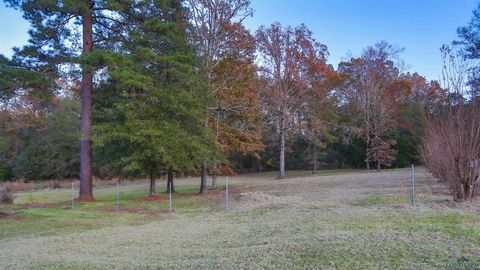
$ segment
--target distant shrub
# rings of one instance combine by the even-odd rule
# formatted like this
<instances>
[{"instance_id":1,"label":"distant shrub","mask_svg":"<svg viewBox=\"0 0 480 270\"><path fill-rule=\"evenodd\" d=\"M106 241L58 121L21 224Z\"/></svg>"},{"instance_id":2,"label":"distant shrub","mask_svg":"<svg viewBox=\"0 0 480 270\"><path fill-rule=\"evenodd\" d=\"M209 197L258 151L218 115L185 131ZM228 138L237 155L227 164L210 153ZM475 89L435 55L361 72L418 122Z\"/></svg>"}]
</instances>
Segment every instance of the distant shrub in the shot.
<instances>
[{"instance_id":1,"label":"distant shrub","mask_svg":"<svg viewBox=\"0 0 480 270\"><path fill-rule=\"evenodd\" d=\"M425 163L428 168L434 175L447 184L450 189L455 201L466 201L471 200L478 195L480 183L480 111L477 103L471 103L473 104L453 106L436 116L429 118L427 122L427 132L422 153Z\"/></svg>"},{"instance_id":2,"label":"distant shrub","mask_svg":"<svg viewBox=\"0 0 480 270\"><path fill-rule=\"evenodd\" d=\"M0 161L0 182L11 180L13 176L11 165L10 167L6 162L2 161Z\"/></svg>"},{"instance_id":3,"label":"distant shrub","mask_svg":"<svg viewBox=\"0 0 480 270\"><path fill-rule=\"evenodd\" d=\"M0 187L0 203L13 203L13 199L14 199L12 195L4 188Z\"/></svg>"}]
</instances>

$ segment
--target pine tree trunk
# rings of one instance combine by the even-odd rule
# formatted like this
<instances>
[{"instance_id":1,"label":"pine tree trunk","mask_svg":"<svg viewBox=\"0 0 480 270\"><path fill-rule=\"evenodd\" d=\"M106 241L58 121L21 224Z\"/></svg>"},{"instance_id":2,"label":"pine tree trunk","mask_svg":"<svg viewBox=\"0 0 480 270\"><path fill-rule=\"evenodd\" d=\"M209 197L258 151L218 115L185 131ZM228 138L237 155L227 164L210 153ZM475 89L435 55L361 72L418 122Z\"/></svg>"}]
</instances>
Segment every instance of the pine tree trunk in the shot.
<instances>
[{"instance_id":1,"label":"pine tree trunk","mask_svg":"<svg viewBox=\"0 0 480 270\"><path fill-rule=\"evenodd\" d=\"M80 199L93 199L92 167L91 160L92 153L91 148L92 106L93 76L92 68L83 66L82 69L81 96L81 128L80 151L80 188L79 195ZM91 52L93 47L93 37L92 33L93 25L92 14L93 4L92 0L84 0L85 4L88 8L82 16L83 24L83 50L82 54L85 55Z\"/></svg>"},{"instance_id":2,"label":"pine tree trunk","mask_svg":"<svg viewBox=\"0 0 480 270\"><path fill-rule=\"evenodd\" d=\"M203 194L206 192L207 188L206 181L207 183L208 173L208 169L206 164L205 163L202 167L202 174L201 179L200 192L198 193Z\"/></svg>"},{"instance_id":3,"label":"pine tree trunk","mask_svg":"<svg viewBox=\"0 0 480 270\"><path fill-rule=\"evenodd\" d=\"M312 174L316 174L317 172L317 146L315 142L313 144L313 150L312 148L313 154L313 167Z\"/></svg>"},{"instance_id":4,"label":"pine tree trunk","mask_svg":"<svg viewBox=\"0 0 480 270\"><path fill-rule=\"evenodd\" d=\"M173 172L173 168L171 165L168 170L167 183L167 192L168 194L170 187L171 189L171 193L174 193L175 191L175 189L173 183L174 177Z\"/></svg>"},{"instance_id":5,"label":"pine tree trunk","mask_svg":"<svg viewBox=\"0 0 480 270\"><path fill-rule=\"evenodd\" d=\"M279 179L281 179L285 178L285 132L283 128L280 131L280 157L279 155L280 160L279 177Z\"/></svg>"},{"instance_id":6,"label":"pine tree trunk","mask_svg":"<svg viewBox=\"0 0 480 270\"><path fill-rule=\"evenodd\" d=\"M217 185L217 175L215 174L213 175L212 176L212 189L216 189Z\"/></svg>"},{"instance_id":7,"label":"pine tree trunk","mask_svg":"<svg viewBox=\"0 0 480 270\"><path fill-rule=\"evenodd\" d=\"M149 196L151 196L155 195L156 191L155 190L155 186L156 182L154 173L151 173L150 176L150 185Z\"/></svg>"}]
</instances>

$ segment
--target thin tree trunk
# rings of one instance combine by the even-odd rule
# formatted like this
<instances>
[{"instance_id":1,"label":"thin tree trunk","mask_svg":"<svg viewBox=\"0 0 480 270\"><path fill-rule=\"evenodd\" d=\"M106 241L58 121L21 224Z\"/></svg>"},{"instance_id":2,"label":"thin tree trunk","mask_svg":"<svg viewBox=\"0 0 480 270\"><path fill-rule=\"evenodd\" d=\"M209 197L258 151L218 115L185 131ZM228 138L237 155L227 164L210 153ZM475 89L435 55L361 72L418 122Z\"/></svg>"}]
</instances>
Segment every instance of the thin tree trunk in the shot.
<instances>
[{"instance_id":1,"label":"thin tree trunk","mask_svg":"<svg viewBox=\"0 0 480 270\"><path fill-rule=\"evenodd\" d=\"M280 157L279 155L280 160L279 177L280 179L285 178L285 132L282 127L282 129L280 131Z\"/></svg>"},{"instance_id":2,"label":"thin tree trunk","mask_svg":"<svg viewBox=\"0 0 480 270\"><path fill-rule=\"evenodd\" d=\"M151 196L155 195L156 191L155 190L155 186L156 182L154 173L151 173L150 176L150 185L149 196Z\"/></svg>"},{"instance_id":3,"label":"thin tree trunk","mask_svg":"<svg viewBox=\"0 0 480 270\"><path fill-rule=\"evenodd\" d=\"M377 171L380 171L381 167L381 165L379 161L377 161Z\"/></svg>"},{"instance_id":4,"label":"thin tree trunk","mask_svg":"<svg viewBox=\"0 0 480 270\"><path fill-rule=\"evenodd\" d=\"M455 201L460 202L466 201L465 200L465 198L463 189L463 185L461 184L457 187L459 187L456 193L456 197Z\"/></svg>"},{"instance_id":5,"label":"thin tree trunk","mask_svg":"<svg viewBox=\"0 0 480 270\"><path fill-rule=\"evenodd\" d=\"M461 202L465 200L464 184L461 181L461 177L458 178L460 178L457 182L456 180L455 183L457 193L456 197L458 198L455 200ZM462 175L462 171L460 167L459 162L460 158L457 156L455 156L454 159L454 166L455 175L458 176Z\"/></svg>"},{"instance_id":6,"label":"thin tree trunk","mask_svg":"<svg viewBox=\"0 0 480 270\"><path fill-rule=\"evenodd\" d=\"M81 96L81 127L80 150L80 188L79 195L80 199L93 199L92 167L91 160L91 145L92 109L93 74L92 68L83 66L82 69ZM87 8L82 16L83 24L83 50L82 55L85 55L91 52L93 48L93 37L92 33L93 25L92 14L93 4L93 0L83 0Z\"/></svg>"},{"instance_id":7,"label":"thin tree trunk","mask_svg":"<svg viewBox=\"0 0 480 270\"><path fill-rule=\"evenodd\" d=\"M366 169L369 170L370 170L370 161L368 156L369 154L369 146L370 140L369 135L365 136L367 137L366 142L366 160L365 158L366 165Z\"/></svg>"},{"instance_id":8,"label":"thin tree trunk","mask_svg":"<svg viewBox=\"0 0 480 270\"><path fill-rule=\"evenodd\" d=\"M467 199L467 201L471 199L472 198L470 181L467 181L464 185L464 190L465 195L464 197L466 201Z\"/></svg>"},{"instance_id":9,"label":"thin tree trunk","mask_svg":"<svg viewBox=\"0 0 480 270\"><path fill-rule=\"evenodd\" d=\"M366 117L365 127L366 143L366 160L365 158L366 165L366 169L369 170L370 170L369 152L370 136L370 125L369 108L370 110L369 101L369 97L367 92L366 99L365 113Z\"/></svg>"},{"instance_id":10,"label":"thin tree trunk","mask_svg":"<svg viewBox=\"0 0 480 270\"><path fill-rule=\"evenodd\" d=\"M217 108L215 117L216 133L216 140L218 146L220 144L219 139L219 128L220 114L220 110L218 109ZM212 176L212 189L216 189L217 183L217 174L216 170L215 170ZM216 163L216 169L218 169L218 163Z\"/></svg>"},{"instance_id":11,"label":"thin tree trunk","mask_svg":"<svg viewBox=\"0 0 480 270\"><path fill-rule=\"evenodd\" d=\"M173 182L174 179L173 168L171 165L168 170L167 183L167 193L169 192L169 188L171 188L171 193L174 193L175 191L174 185Z\"/></svg>"},{"instance_id":12,"label":"thin tree trunk","mask_svg":"<svg viewBox=\"0 0 480 270\"><path fill-rule=\"evenodd\" d=\"M313 155L312 153L313 157L313 167L312 174L316 174L317 172L317 146L315 142L313 142L313 150L312 148Z\"/></svg>"},{"instance_id":13,"label":"thin tree trunk","mask_svg":"<svg viewBox=\"0 0 480 270\"><path fill-rule=\"evenodd\" d=\"M206 192L207 186L208 168L206 162L202 165L201 183L200 186L200 192L198 193L202 194ZM208 108L206 108L206 112L204 126L207 130L208 128L208 122L209 118L208 113Z\"/></svg>"},{"instance_id":14,"label":"thin tree trunk","mask_svg":"<svg viewBox=\"0 0 480 270\"><path fill-rule=\"evenodd\" d=\"M216 189L217 185L217 175L215 174L213 175L212 176L212 189Z\"/></svg>"},{"instance_id":15,"label":"thin tree trunk","mask_svg":"<svg viewBox=\"0 0 480 270\"><path fill-rule=\"evenodd\" d=\"M205 163L202 167L202 174L201 179L200 192L198 193L203 194L207 191L207 184L206 186L208 175L208 169L206 164Z\"/></svg>"}]
</instances>

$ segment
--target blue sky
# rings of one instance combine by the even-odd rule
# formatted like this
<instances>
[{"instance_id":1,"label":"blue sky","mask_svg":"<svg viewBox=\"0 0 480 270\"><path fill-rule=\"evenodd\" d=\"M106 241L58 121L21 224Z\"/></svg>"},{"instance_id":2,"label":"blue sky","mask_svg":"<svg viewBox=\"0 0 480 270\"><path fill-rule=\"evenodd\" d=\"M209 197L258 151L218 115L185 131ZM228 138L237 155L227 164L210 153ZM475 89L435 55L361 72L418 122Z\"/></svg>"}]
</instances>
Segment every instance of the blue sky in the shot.
<instances>
[{"instance_id":1,"label":"blue sky","mask_svg":"<svg viewBox=\"0 0 480 270\"><path fill-rule=\"evenodd\" d=\"M304 22L314 32L317 40L327 45L330 53L329 62L336 66L340 61L350 55L356 56L361 53L363 48L381 40L385 40L391 43L406 48L402 57L410 67L409 71L415 71L425 76L429 79L438 79L441 72L441 60L439 49L442 44L449 43L456 38L456 28L467 24L479 0L252 0L252 6L255 11L254 17L247 20L245 25L253 31L261 25L268 25L275 21L287 25L296 26ZM24 45L28 38L28 24L22 18L19 12L5 7L3 2L0 6L0 54L11 56L11 47Z\"/></svg>"}]
</instances>

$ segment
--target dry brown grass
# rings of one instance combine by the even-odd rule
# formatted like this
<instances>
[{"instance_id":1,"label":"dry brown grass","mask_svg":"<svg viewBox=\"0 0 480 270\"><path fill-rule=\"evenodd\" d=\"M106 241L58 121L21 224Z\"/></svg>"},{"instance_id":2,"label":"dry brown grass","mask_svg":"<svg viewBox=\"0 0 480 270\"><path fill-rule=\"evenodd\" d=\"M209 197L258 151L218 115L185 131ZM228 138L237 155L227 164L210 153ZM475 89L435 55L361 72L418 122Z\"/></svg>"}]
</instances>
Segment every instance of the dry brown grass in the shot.
<instances>
[{"instance_id":1,"label":"dry brown grass","mask_svg":"<svg viewBox=\"0 0 480 270\"><path fill-rule=\"evenodd\" d=\"M225 212L223 208L222 191L211 192L211 196L217 200L206 212L185 212L180 209L173 216L165 215L140 225L119 225L81 231L65 234L5 237L0 242L0 261L7 263L0 266L15 269L35 268L54 269L402 269L436 269L445 268L447 264L462 257L472 260L480 258L480 209L477 204L452 202L443 185L427 174L421 168L417 172L417 205L414 209L410 204L410 170L393 170L378 172L356 172L324 176L300 177L278 180L260 175L231 177L232 186L239 192L231 197L231 211ZM197 183L198 179L191 179L179 184ZM116 217L128 216L132 213L118 213ZM182 203L187 204L192 197L186 197ZM240 192L248 195L239 196Z\"/></svg>"}]
</instances>

